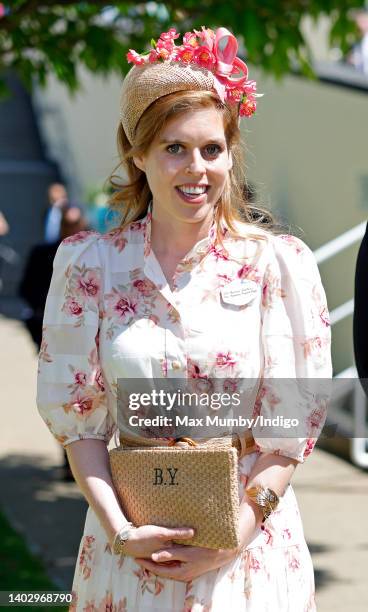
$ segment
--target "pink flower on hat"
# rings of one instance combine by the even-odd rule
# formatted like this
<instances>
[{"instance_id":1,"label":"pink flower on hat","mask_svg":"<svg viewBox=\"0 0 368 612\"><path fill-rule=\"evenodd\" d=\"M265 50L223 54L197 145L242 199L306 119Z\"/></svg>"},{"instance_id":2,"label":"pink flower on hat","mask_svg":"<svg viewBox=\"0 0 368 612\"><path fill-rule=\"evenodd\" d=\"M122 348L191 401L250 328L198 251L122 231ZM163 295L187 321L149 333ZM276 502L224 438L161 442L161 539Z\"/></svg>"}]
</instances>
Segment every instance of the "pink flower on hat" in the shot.
<instances>
[{"instance_id":1,"label":"pink flower on hat","mask_svg":"<svg viewBox=\"0 0 368 612\"><path fill-rule=\"evenodd\" d=\"M256 101L247 100L246 101L241 103L239 111L239 115L242 117L243 116L249 117L255 113L256 109Z\"/></svg>"},{"instance_id":2,"label":"pink flower on hat","mask_svg":"<svg viewBox=\"0 0 368 612\"><path fill-rule=\"evenodd\" d=\"M251 96L256 94L256 81L252 80L249 80L248 82L247 80L243 86L243 90L248 94L248 98Z\"/></svg>"},{"instance_id":3,"label":"pink flower on hat","mask_svg":"<svg viewBox=\"0 0 368 612\"><path fill-rule=\"evenodd\" d=\"M161 39L161 38L157 41L156 48L156 49L159 54L161 50L165 50L170 54L173 50L175 45L172 39Z\"/></svg>"},{"instance_id":4,"label":"pink flower on hat","mask_svg":"<svg viewBox=\"0 0 368 612\"><path fill-rule=\"evenodd\" d=\"M195 33L201 40L205 47L206 46L212 51L214 47L215 41L215 33L210 29L203 26L202 27L201 31L194 30Z\"/></svg>"},{"instance_id":5,"label":"pink flower on hat","mask_svg":"<svg viewBox=\"0 0 368 612\"><path fill-rule=\"evenodd\" d=\"M152 49L149 54L148 59L150 63L154 63L155 62L159 59L159 55L156 49Z\"/></svg>"},{"instance_id":6,"label":"pink flower on hat","mask_svg":"<svg viewBox=\"0 0 368 612\"><path fill-rule=\"evenodd\" d=\"M194 54L194 58L199 65L210 70L216 63L216 58L209 48L203 45L195 49Z\"/></svg>"},{"instance_id":7,"label":"pink flower on hat","mask_svg":"<svg viewBox=\"0 0 368 612\"><path fill-rule=\"evenodd\" d=\"M159 59L166 60L170 58L171 52L167 48L163 47L156 49L157 55Z\"/></svg>"},{"instance_id":8,"label":"pink flower on hat","mask_svg":"<svg viewBox=\"0 0 368 612\"><path fill-rule=\"evenodd\" d=\"M162 40L171 41L174 39L177 39L180 35L181 34L177 33L176 28L170 28L168 32L164 32L160 35L160 39Z\"/></svg>"},{"instance_id":9,"label":"pink flower on hat","mask_svg":"<svg viewBox=\"0 0 368 612\"><path fill-rule=\"evenodd\" d=\"M145 61L143 57L134 50L130 49L129 48L129 52L127 54L127 60L129 63L133 63L136 65L140 65L145 63Z\"/></svg>"},{"instance_id":10,"label":"pink flower on hat","mask_svg":"<svg viewBox=\"0 0 368 612\"><path fill-rule=\"evenodd\" d=\"M183 37L183 43L185 47L189 46L194 48L199 46L199 42L198 42L196 34L192 32L186 32Z\"/></svg>"},{"instance_id":11,"label":"pink flower on hat","mask_svg":"<svg viewBox=\"0 0 368 612\"><path fill-rule=\"evenodd\" d=\"M236 86L232 88L228 88L226 92L226 100L230 102L231 103L237 103L241 101L244 94L243 89Z\"/></svg>"},{"instance_id":12,"label":"pink flower on hat","mask_svg":"<svg viewBox=\"0 0 368 612\"><path fill-rule=\"evenodd\" d=\"M194 48L192 47L184 47L184 48L178 51L175 58L177 61L181 61L185 63L190 63L193 61L194 55Z\"/></svg>"}]
</instances>

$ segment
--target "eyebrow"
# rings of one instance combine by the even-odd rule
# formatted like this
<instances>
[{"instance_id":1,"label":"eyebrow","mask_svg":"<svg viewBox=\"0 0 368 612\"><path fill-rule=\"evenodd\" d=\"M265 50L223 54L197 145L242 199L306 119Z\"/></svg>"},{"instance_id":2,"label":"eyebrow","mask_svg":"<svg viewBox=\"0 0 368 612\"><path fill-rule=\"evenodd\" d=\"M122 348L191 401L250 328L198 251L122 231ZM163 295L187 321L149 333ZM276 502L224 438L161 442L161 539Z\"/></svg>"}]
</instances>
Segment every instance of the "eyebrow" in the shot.
<instances>
[{"instance_id":1,"label":"eyebrow","mask_svg":"<svg viewBox=\"0 0 368 612\"><path fill-rule=\"evenodd\" d=\"M161 144L167 144L174 143L183 144L185 145L189 144L191 144L186 141L179 139L172 138L167 139L163 138L165 139L160 139L159 142ZM226 143L225 139L219 138L210 138L206 140L206 143L213 143L225 145Z\"/></svg>"}]
</instances>

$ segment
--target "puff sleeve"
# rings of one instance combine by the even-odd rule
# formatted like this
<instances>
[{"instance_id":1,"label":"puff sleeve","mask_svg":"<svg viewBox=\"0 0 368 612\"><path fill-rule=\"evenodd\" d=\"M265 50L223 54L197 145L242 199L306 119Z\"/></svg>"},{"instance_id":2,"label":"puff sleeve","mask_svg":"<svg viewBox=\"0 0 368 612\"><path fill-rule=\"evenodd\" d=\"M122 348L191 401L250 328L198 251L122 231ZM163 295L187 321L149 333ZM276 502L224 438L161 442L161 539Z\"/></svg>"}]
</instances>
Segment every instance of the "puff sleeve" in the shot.
<instances>
[{"instance_id":1,"label":"puff sleeve","mask_svg":"<svg viewBox=\"0 0 368 612\"><path fill-rule=\"evenodd\" d=\"M82 232L63 241L59 247L54 260L52 278L46 302L43 324L43 333L38 365L37 394L37 406L40 414L54 436L64 446L81 439L88 438L100 439L108 443L116 428L115 423L107 407L104 378L100 368L99 355L99 324L101 312L102 280L102 267L99 255L98 241L99 235L94 232Z\"/></svg>"},{"instance_id":2,"label":"puff sleeve","mask_svg":"<svg viewBox=\"0 0 368 612\"><path fill-rule=\"evenodd\" d=\"M287 456L302 463L312 451L325 421L330 392L332 371L330 346L331 340L330 325L325 294L313 253L302 240L290 235L272 236L269 247L262 288L262 339L264 362L262 377L255 405L254 415L263 417L262 425L252 432L261 451Z\"/></svg>"}]
</instances>

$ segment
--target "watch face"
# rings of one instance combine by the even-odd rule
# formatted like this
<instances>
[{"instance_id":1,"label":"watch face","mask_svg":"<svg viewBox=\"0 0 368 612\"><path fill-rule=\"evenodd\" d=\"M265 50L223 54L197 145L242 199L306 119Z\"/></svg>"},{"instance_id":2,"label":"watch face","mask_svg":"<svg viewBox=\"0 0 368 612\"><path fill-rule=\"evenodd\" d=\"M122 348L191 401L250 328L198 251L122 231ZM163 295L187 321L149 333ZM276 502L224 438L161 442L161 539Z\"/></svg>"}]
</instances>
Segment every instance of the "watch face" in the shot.
<instances>
[{"instance_id":1,"label":"watch face","mask_svg":"<svg viewBox=\"0 0 368 612\"><path fill-rule=\"evenodd\" d=\"M122 547L125 543L120 536L119 538L117 538L114 549L115 554L119 554L121 551Z\"/></svg>"}]
</instances>

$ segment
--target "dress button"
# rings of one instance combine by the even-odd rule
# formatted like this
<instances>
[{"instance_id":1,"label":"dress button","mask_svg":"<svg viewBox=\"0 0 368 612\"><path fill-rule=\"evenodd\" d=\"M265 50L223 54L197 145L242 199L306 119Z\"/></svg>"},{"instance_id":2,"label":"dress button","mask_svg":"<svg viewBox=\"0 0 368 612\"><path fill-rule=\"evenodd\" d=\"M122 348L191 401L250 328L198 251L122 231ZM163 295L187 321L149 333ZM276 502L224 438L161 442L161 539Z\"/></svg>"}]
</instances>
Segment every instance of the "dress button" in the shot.
<instances>
[{"instance_id":1,"label":"dress button","mask_svg":"<svg viewBox=\"0 0 368 612\"><path fill-rule=\"evenodd\" d=\"M179 361L175 360L172 363L172 368L175 370L180 369L181 365Z\"/></svg>"}]
</instances>

